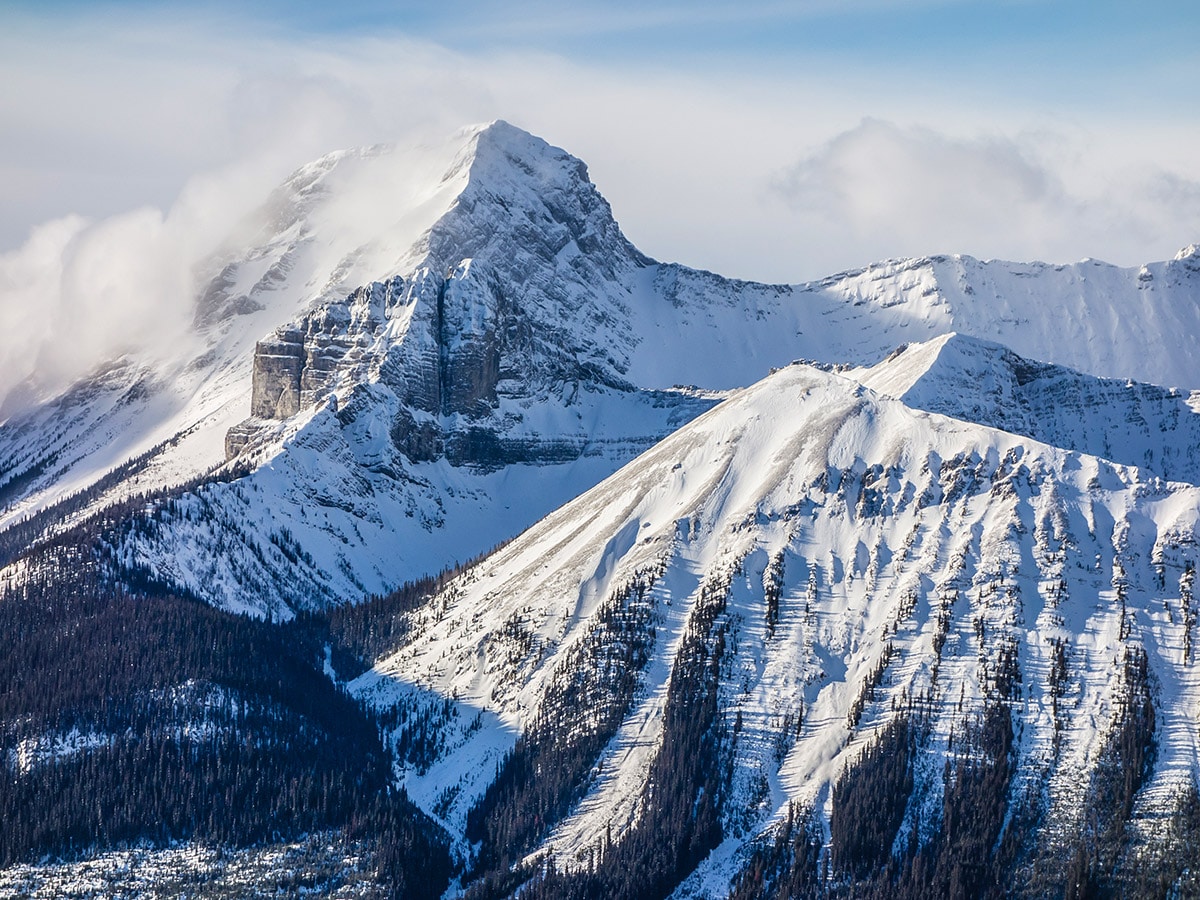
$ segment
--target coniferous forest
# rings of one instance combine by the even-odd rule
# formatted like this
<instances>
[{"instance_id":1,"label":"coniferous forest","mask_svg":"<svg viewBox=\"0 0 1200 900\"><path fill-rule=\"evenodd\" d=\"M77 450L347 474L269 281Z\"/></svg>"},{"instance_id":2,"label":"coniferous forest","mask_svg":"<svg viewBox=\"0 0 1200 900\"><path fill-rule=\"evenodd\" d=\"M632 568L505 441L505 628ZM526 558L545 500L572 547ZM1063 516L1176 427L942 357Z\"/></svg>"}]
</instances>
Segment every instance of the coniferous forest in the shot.
<instances>
[{"instance_id":1,"label":"coniferous forest","mask_svg":"<svg viewBox=\"0 0 1200 900\"><path fill-rule=\"evenodd\" d=\"M372 715L325 675L325 638L340 626L307 618L283 625L220 611L192 599L115 586L85 561L73 572L50 567L48 577L6 593L0 603L0 634L6 646L0 664L0 865L45 858L68 858L102 849L193 841L229 847L267 845L330 829L369 848L376 878L398 897L439 897L453 870L444 833L392 786L390 757ZM415 586L375 602L378 606L411 604ZM344 643L357 646L350 628Z\"/></svg>"},{"instance_id":2,"label":"coniferous forest","mask_svg":"<svg viewBox=\"0 0 1200 900\"><path fill-rule=\"evenodd\" d=\"M471 858L453 854L448 836L391 784L395 752L410 763L437 756L437 711L397 708L386 722L339 687L406 638L413 614L446 586L454 571L416 582L384 596L279 623L237 615L167 591L104 558L98 531L85 529L37 550L38 577L6 591L0 603L0 759L0 865L54 858L67 860L104 849L192 841L228 848L264 846L328 831L367 848L372 878L393 897L439 897L455 877L470 898L665 898L725 836L722 814L738 728L720 710L719 689L729 640L728 577L705 585L676 655L663 717L663 742L651 765L640 816L631 829L611 834L580 868L563 872L546 859L521 862L584 796L592 766L626 714L654 645L659 621L650 598L657 572L646 572L613 592L594 618L587 637L560 663L541 712L503 760L491 785L467 815ZM946 770L936 832L917 842L901 828L929 731L923 698L916 698L881 730L833 785L827 837L808 809L792 806L785 821L755 848L730 888L732 899L955 896L1156 897L1168 885L1195 885L1187 861L1200 845L1200 799L1185 797L1155 853L1139 853L1126 827L1134 796L1154 761L1155 715L1145 653L1131 650L1123 663L1116 725L1086 791L1085 829L1053 852L1032 842L1040 810L1014 790L1012 707L1022 696L1015 655L1002 650L995 664L985 713L962 721ZM388 745L385 728L404 737Z\"/></svg>"}]
</instances>

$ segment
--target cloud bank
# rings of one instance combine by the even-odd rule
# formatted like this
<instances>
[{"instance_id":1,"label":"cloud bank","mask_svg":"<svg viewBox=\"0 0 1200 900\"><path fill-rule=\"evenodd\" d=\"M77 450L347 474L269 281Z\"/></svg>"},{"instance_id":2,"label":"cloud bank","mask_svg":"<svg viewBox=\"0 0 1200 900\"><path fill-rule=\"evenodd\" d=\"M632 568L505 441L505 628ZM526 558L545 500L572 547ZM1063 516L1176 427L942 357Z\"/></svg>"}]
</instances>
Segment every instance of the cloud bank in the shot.
<instances>
[{"instance_id":1,"label":"cloud bank","mask_svg":"<svg viewBox=\"0 0 1200 900\"><path fill-rule=\"evenodd\" d=\"M869 119L834 137L777 175L772 188L795 214L799 228L807 229L833 259L836 247L853 246L864 259L950 253L1019 260L1073 261L1085 256L1106 257L1127 264L1162 258L1200 233L1200 183L1147 164L1118 171L1085 171L1096 163L1061 137L1049 134L955 138L926 127L902 127L879 119Z\"/></svg>"}]
</instances>

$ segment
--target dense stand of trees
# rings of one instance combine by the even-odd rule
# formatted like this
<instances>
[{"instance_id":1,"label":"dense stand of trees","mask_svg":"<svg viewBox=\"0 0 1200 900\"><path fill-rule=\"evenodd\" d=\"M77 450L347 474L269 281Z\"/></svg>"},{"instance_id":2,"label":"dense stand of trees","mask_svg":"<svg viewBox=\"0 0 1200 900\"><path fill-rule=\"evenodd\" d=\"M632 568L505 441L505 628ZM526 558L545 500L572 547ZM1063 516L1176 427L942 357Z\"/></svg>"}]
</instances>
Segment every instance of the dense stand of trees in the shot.
<instances>
[{"instance_id":1,"label":"dense stand of trees","mask_svg":"<svg viewBox=\"0 0 1200 900\"><path fill-rule=\"evenodd\" d=\"M51 855L66 857L107 847L193 838L235 847L289 839L317 830L334 828L369 847L380 875L399 897L438 897L453 871L444 835L401 794L390 788L391 762L372 716L322 674L323 648L304 630L226 613L184 597L131 592L114 586L87 549L62 547L54 560L77 559L77 569L44 568L38 579L0 598L0 779L0 865Z\"/></svg>"},{"instance_id":2,"label":"dense stand of trees","mask_svg":"<svg viewBox=\"0 0 1200 900\"><path fill-rule=\"evenodd\" d=\"M832 861L836 868L864 878L889 861L913 786L913 762L916 738L908 716L902 715L892 720L866 749L856 763L848 769L833 787L833 814L830 823Z\"/></svg>"},{"instance_id":3,"label":"dense stand of trees","mask_svg":"<svg viewBox=\"0 0 1200 900\"><path fill-rule=\"evenodd\" d=\"M866 898L909 900L932 897L967 898L1009 896L1011 884L1006 878L1017 864L1016 849L1002 834L1008 811L1009 783L1014 766L1012 755L1013 732L1008 708L992 704L979 721L968 726L958 740L957 764L946 766L940 827L928 842L920 846L914 839L894 848L912 786L912 764L926 729L922 718L910 709L883 729L834 787L830 853L822 856L820 828L814 827L807 812L793 810L773 841L757 848L731 892L734 900L806 898Z\"/></svg>"},{"instance_id":4,"label":"dense stand of trees","mask_svg":"<svg viewBox=\"0 0 1200 900\"><path fill-rule=\"evenodd\" d=\"M1117 721L1091 779L1079 834L1072 851L1066 877L1065 898L1118 897L1130 895L1136 876L1130 867L1127 827L1135 796L1153 767L1155 715L1151 697L1146 653L1140 646L1127 649L1123 669ZM1187 805L1182 806L1185 822Z\"/></svg>"},{"instance_id":5,"label":"dense stand of trees","mask_svg":"<svg viewBox=\"0 0 1200 900\"><path fill-rule=\"evenodd\" d=\"M7 771L0 785L0 817L5 822L0 838L0 858L4 865L45 853L70 855L84 849L144 841L155 843L194 838L230 845L248 845L276 840L347 823L353 814L369 815L374 797L385 790L378 765L355 773L338 752L356 749L327 738L305 735L301 729L284 729L269 738L233 727L226 734L203 740L190 740L185 734L155 733L106 740L104 744L60 758L41 761L26 771Z\"/></svg>"},{"instance_id":6,"label":"dense stand of trees","mask_svg":"<svg viewBox=\"0 0 1200 900\"><path fill-rule=\"evenodd\" d=\"M724 617L729 581L710 583L703 588L675 660L663 716L663 734L660 749L650 766L639 820L627 832L605 845L583 870L563 874L547 864L519 889L523 900L658 900L667 896L722 840L721 812L731 773L731 736L718 707L718 691L726 645L728 624ZM473 897L506 896L483 884L469 895Z\"/></svg>"},{"instance_id":7,"label":"dense stand of trees","mask_svg":"<svg viewBox=\"0 0 1200 900\"><path fill-rule=\"evenodd\" d=\"M653 576L641 575L614 592L600 607L585 639L568 653L555 672L537 716L501 765L495 780L467 817L467 838L482 845L475 868L482 873L507 868L535 846L539 839L581 799L587 787L593 765L624 719L653 646L652 605L648 597Z\"/></svg>"},{"instance_id":8,"label":"dense stand of trees","mask_svg":"<svg viewBox=\"0 0 1200 900\"><path fill-rule=\"evenodd\" d=\"M0 723L34 715L36 727L70 727L71 720L111 714L129 715L157 689L192 681L217 683L249 697L268 697L323 727L344 726L357 708L349 698L335 689L315 663L321 658L318 646L296 642L291 631L261 620L229 614L193 600L172 596L133 595L85 572L67 584L38 582L8 592L0 603L0 631L8 645L0 658ZM356 739L370 730L365 722L354 728Z\"/></svg>"}]
</instances>

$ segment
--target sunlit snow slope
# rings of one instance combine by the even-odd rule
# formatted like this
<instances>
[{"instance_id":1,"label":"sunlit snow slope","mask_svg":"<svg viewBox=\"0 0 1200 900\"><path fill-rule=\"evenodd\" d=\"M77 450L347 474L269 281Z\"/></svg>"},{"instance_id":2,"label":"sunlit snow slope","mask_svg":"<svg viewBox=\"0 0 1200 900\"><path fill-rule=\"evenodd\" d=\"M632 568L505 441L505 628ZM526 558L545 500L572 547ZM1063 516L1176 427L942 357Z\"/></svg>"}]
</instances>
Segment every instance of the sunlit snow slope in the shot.
<instances>
[{"instance_id":1,"label":"sunlit snow slope","mask_svg":"<svg viewBox=\"0 0 1200 900\"><path fill-rule=\"evenodd\" d=\"M0 424L0 565L10 563L33 542L130 495L172 489L178 497L149 499L146 522L106 537L113 559L157 573L180 589L225 607L284 615L299 607L356 599L485 551L575 495L714 403L718 392L747 385L796 358L863 366L879 363L897 346L954 332L1002 341L1017 353L1100 376L1190 387L1200 363L1200 257L1192 246L1171 261L1126 270L1091 261L1069 266L984 262L961 256L891 261L805 285L761 285L654 261L628 243L580 160L502 121L465 130L434 148L379 147L334 153L297 171L208 262L197 297L193 339L178 347L154 347L116 362L72 389ZM1149 466L1167 477L1191 479L1191 458L1116 435L1122 453L1089 443L1075 448ZM1071 436L1033 426L1054 397L1045 391L1024 402L1025 419L978 418L1043 439ZM1111 391L1097 399L1095 421L1107 415L1104 404L1126 402ZM1169 415L1166 394L1143 402ZM19 565L0 577L24 578Z\"/></svg>"},{"instance_id":2,"label":"sunlit snow slope","mask_svg":"<svg viewBox=\"0 0 1200 900\"><path fill-rule=\"evenodd\" d=\"M680 888L680 895L724 896L755 835L783 817L789 800L814 808L828 829L834 782L889 722L905 711L927 723L898 834L926 837L940 827L944 766L972 753L963 737L993 709L1011 718L1014 740L1007 802L1041 804L1036 833L1050 846L1075 834L1090 786L1127 708L1131 661L1146 655L1159 723L1156 760L1134 808L1134 818L1149 829L1198 771L1195 717L1200 689L1193 651L1195 603L1191 595L1200 505L1200 488L1165 482L1150 472L907 407L844 377L797 364L737 393L455 580L436 601L412 616L408 640L350 686L379 708L434 709L452 701L433 756L403 764L399 778L413 798L459 834L520 733L535 733L550 749L619 712L598 756L581 771L582 797L528 851L549 851L566 869L584 867L600 847L626 833L647 807L647 775L664 746L665 712L681 674L680 647L701 639L719 673L715 729L728 786L721 811L724 840ZM622 616L643 617L645 662L630 666L613 626ZM565 697L588 697L586 708L556 706ZM630 676L637 688L626 697L615 686Z\"/></svg>"}]
</instances>

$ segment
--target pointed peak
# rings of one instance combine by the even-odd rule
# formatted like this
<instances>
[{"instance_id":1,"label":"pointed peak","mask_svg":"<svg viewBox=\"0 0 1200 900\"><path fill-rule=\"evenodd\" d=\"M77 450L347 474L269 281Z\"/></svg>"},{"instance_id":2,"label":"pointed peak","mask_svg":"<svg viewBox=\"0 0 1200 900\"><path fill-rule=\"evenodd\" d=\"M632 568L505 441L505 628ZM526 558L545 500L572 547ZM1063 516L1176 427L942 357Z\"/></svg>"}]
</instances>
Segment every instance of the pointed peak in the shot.
<instances>
[{"instance_id":1,"label":"pointed peak","mask_svg":"<svg viewBox=\"0 0 1200 900\"><path fill-rule=\"evenodd\" d=\"M543 139L502 119L495 119L490 122L472 126L469 131L475 139L476 145L482 145L488 148L518 153L532 153L537 154L549 152L558 155L569 155L561 149L552 146Z\"/></svg>"},{"instance_id":2,"label":"pointed peak","mask_svg":"<svg viewBox=\"0 0 1200 900\"><path fill-rule=\"evenodd\" d=\"M334 150L299 167L290 174L281 187L301 193L324 181L336 172L352 167L359 163L394 158L408 166L414 159L440 165L445 171L441 181L448 181L465 168L472 168L481 161L492 161L505 159L532 161L542 158L571 161L583 165L564 150L552 146L542 139L502 119L462 127L451 134L438 137L428 136L408 142L390 142Z\"/></svg>"},{"instance_id":3,"label":"pointed peak","mask_svg":"<svg viewBox=\"0 0 1200 900\"><path fill-rule=\"evenodd\" d=\"M924 342L902 345L881 362L853 374L865 385L878 392L901 399L913 399L913 390L947 389L956 384L977 383L999 377L1022 377L1042 364L1025 360L1002 344L958 332L949 332Z\"/></svg>"},{"instance_id":4,"label":"pointed peak","mask_svg":"<svg viewBox=\"0 0 1200 900\"><path fill-rule=\"evenodd\" d=\"M627 242L613 216L612 209L589 178L587 167L580 159L534 135L501 119L459 132L466 138L443 181L462 185L453 209L437 225L430 245L442 264L451 264L463 256L488 256L486 249L517 240L522 222L533 222L544 238L539 243L548 263L571 240L609 277L623 265L645 265L650 261ZM513 253L514 245L500 253Z\"/></svg>"},{"instance_id":5,"label":"pointed peak","mask_svg":"<svg viewBox=\"0 0 1200 900\"><path fill-rule=\"evenodd\" d=\"M568 152L502 119L466 129L467 141L452 169L468 166L471 183L490 188L520 180L531 179L540 186L590 186L586 165Z\"/></svg>"},{"instance_id":6,"label":"pointed peak","mask_svg":"<svg viewBox=\"0 0 1200 900\"><path fill-rule=\"evenodd\" d=\"M458 184L461 190L472 184L503 195L522 182L536 188L592 188L585 163L562 149L502 119L467 126L439 139L424 139L409 143L386 143L333 151L294 170L276 192L276 204L294 202L330 191L343 191L361 186L363 193L371 194L403 182L405 190L392 192L400 196L418 195L423 187Z\"/></svg>"},{"instance_id":7,"label":"pointed peak","mask_svg":"<svg viewBox=\"0 0 1200 900\"><path fill-rule=\"evenodd\" d=\"M521 143L533 141L545 145L545 141L540 138L521 128L513 125L506 120L498 118L488 122L475 125L469 129L477 136L495 142L512 142Z\"/></svg>"},{"instance_id":8,"label":"pointed peak","mask_svg":"<svg viewBox=\"0 0 1200 900\"><path fill-rule=\"evenodd\" d=\"M940 352L949 351L963 353L996 355L1013 353L1010 349L1003 344L961 332L951 331L926 343L936 346Z\"/></svg>"}]
</instances>

